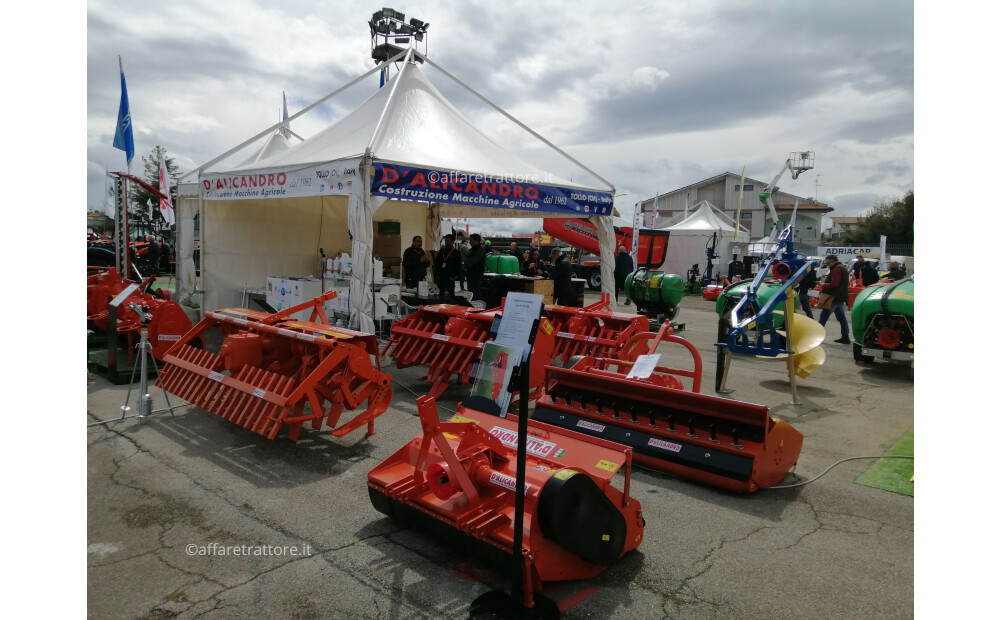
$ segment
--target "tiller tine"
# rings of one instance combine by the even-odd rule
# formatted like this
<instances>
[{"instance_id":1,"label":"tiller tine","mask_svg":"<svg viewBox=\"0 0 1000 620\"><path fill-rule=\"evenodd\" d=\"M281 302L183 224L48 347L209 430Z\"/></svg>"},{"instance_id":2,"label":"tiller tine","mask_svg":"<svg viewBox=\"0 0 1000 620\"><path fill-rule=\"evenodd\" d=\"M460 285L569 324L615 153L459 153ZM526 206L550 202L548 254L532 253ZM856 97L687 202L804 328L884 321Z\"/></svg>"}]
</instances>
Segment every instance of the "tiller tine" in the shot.
<instances>
[{"instance_id":1,"label":"tiller tine","mask_svg":"<svg viewBox=\"0 0 1000 620\"><path fill-rule=\"evenodd\" d=\"M294 307L274 316L237 307L206 313L205 318L170 348L165 355L166 364L157 383L166 391L221 417L274 440L282 426L287 426L289 439L297 441L303 422L310 422L313 429L319 430L325 422L339 438L367 424L367 434L374 434L374 420L387 409L392 397L391 377L378 368L378 350L375 336L319 323L289 320L284 316L304 308ZM217 355L195 346L204 332L217 325L225 338ZM341 424L342 412L361 408L366 401L368 405L356 416ZM313 301L321 305L323 296Z\"/></svg>"},{"instance_id":2,"label":"tiller tine","mask_svg":"<svg viewBox=\"0 0 1000 620\"><path fill-rule=\"evenodd\" d=\"M440 422L434 399L422 396L418 401L422 433L368 473L369 496L375 508L399 522L428 531L483 558L510 566L514 534L518 417L499 418L459 405L458 413L447 422ZM639 502L629 496L632 449L529 419L523 508L525 603L529 604L542 582L592 578L642 541L644 523ZM624 465L623 491L612 486L611 481Z\"/></svg>"},{"instance_id":3,"label":"tiller tine","mask_svg":"<svg viewBox=\"0 0 1000 620\"><path fill-rule=\"evenodd\" d=\"M786 422L770 418L769 407L700 394L700 356L696 358L695 371L684 371L658 366L648 378L627 378L632 365L630 361L584 357L570 368L547 367L546 394L535 405L533 419L632 447L635 451L634 458L640 464L737 492L750 492L779 483L796 463L801 449L803 436ZM675 374L695 379L694 392L685 391ZM656 336L662 341L683 341L678 337L662 334ZM692 346L688 349L696 356L697 352Z\"/></svg>"},{"instance_id":4,"label":"tiller tine","mask_svg":"<svg viewBox=\"0 0 1000 620\"><path fill-rule=\"evenodd\" d=\"M649 319L645 316L610 311L610 295L604 292L601 301L583 308L574 308L562 306L546 306L544 313L552 322L556 329L556 340L553 357L565 364L575 356L582 355L601 357L619 357L624 343L638 333L649 331Z\"/></svg>"}]
</instances>

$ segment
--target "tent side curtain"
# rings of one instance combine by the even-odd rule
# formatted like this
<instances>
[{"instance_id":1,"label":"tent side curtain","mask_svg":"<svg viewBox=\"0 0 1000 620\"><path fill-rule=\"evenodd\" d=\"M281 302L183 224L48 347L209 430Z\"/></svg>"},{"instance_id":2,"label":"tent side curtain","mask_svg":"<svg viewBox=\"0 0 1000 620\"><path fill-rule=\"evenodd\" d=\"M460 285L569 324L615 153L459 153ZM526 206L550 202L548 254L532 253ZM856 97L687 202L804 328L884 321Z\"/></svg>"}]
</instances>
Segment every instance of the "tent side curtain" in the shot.
<instances>
[{"instance_id":1,"label":"tent side curtain","mask_svg":"<svg viewBox=\"0 0 1000 620\"><path fill-rule=\"evenodd\" d=\"M325 196L318 198L286 198L251 200L211 201L205 203L201 232L203 246L206 251L202 253L202 270L205 292L204 308L211 310L241 305L243 288L258 289L266 286L266 276L321 276L318 249L322 247L328 254L334 249L351 249L351 241L348 235L348 196Z\"/></svg>"}]
</instances>

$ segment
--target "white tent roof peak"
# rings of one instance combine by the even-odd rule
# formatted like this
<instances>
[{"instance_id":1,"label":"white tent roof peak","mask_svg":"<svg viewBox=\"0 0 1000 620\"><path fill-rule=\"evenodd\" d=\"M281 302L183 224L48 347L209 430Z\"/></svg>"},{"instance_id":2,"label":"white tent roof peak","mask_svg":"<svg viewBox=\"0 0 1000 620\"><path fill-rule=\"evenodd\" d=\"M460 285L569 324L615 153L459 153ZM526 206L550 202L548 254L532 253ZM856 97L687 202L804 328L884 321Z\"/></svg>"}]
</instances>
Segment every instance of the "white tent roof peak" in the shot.
<instances>
[{"instance_id":1,"label":"white tent roof peak","mask_svg":"<svg viewBox=\"0 0 1000 620\"><path fill-rule=\"evenodd\" d=\"M695 204L696 210L686 218L676 224L668 226L665 230L676 231L709 231L734 232L735 228L731 219L705 199Z\"/></svg>"},{"instance_id":2,"label":"white tent roof peak","mask_svg":"<svg viewBox=\"0 0 1000 620\"><path fill-rule=\"evenodd\" d=\"M548 185L586 189L584 185L556 177L547 171L521 159L482 133L431 84L415 63L406 63L404 69L352 111L305 141L277 154L241 165L240 169L260 169L315 164L362 157L371 142L371 153L375 161L434 169L542 182Z\"/></svg>"}]
</instances>

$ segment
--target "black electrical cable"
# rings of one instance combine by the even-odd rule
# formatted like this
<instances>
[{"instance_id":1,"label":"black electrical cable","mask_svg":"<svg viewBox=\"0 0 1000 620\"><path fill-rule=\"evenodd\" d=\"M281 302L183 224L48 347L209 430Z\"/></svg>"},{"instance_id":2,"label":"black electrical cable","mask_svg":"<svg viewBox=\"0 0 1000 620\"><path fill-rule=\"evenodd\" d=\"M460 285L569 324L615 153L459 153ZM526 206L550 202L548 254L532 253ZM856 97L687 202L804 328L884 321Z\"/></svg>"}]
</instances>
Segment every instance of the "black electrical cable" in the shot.
<instances>
[{"instance_id":1,"label":"black electrical cable","mask_svg":"<svg viewBox=\"0 0 1000 620\"><path fill-rule=\"evenodd\" d=\"M869 456L849 457L841 460L834 463L821 473L813 478L805 481L789 485L762 487L766 489L788 489L803 486L817 480L838 465L845 462L854 460L867 459L897 458L914 459L914 456L898 455L886 455L882 456Z\"/></svg>"}]
</instances>

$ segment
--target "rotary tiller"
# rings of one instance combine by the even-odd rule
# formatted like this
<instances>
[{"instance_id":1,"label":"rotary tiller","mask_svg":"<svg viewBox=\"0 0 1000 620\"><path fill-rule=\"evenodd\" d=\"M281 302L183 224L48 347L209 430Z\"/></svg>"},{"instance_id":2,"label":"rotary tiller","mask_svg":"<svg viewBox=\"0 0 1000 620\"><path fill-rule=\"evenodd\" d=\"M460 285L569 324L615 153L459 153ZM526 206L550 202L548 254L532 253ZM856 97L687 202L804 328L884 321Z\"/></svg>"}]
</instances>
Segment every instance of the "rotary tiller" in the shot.
<instances>
[{"instance_id":1,"label":"rotary tiller","mask_svg":"<svg viewBox=\"0 0 1000 620\"><path fill-rule=\"evenodd\" d=\"M336 292L330 291L311 301L271 314L240 308L230 308L206 313L205 318L166 352L164 368L157 383L166 391L225 419L272 439L287 425L290 441L297 441L304 422L310 422L313 429L320 430L324 421L338 438L366 424L368 435L374 434L374 420L387 409L392 397L391 376L381 373L375 336L329 325L321 304L334 297ZM218 325L225 339L217 354L193 345L205 331ZM290 320L287 316L308 309L312 310L311 321ZM367 401L365 408L352 419L340 424L343 411L359 409Z\"/></svg>"}]
</instances>

